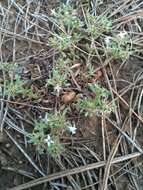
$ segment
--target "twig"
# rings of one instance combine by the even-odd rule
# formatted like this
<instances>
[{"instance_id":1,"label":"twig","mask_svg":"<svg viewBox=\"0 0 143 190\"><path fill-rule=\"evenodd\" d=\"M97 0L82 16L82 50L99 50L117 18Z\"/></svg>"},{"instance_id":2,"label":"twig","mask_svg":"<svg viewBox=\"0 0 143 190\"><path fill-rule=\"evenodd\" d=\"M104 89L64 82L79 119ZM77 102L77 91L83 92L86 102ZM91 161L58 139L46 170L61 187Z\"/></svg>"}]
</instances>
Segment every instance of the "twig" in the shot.
<instances>
[{"instance_id":1,"label":"twig","mask_svg":"<svg viewBox=\"0 0 143 190\"><path fill-rule=\"evenodd\" d=\"M57 173L47 176L39 178L40 179L33 180L29 182L15 187L8 190L22 190L30 188L41 184L44 183L57 179L71 175L72 175L83 172L90 170L96 169L101 167L105 166L107 162L106 161L103 161L99 162L83 166L69 170L67 170ZM141 155L141 153L137 152L134 153L119 157L113 159L112 164L120 163L121 162L131 159L133 159Z\"/></svg>"},{"instance_id":2,"label":"twig","mask_svg":"<svg viewBox=\"0 0 143 190\"><path fill-rule=\"evenodd\" d=\"M0 99L0 101L7 102L11 104L14 104L23 106L30 107L34 108L48 111L52 109L40 106L35 106L27 103L12 101L4 99Z\"/></svg>"},{"instance_id":3,"label":"twig","mask_svg":"<svg viewBox=\"0 0 143 190\"><path fill-rule=\"evenodd\" d=\"M135 116L139 119L142 124L143 122L143 118L141 117L131 108L130 107L126 101L119 95L117 91L116 91L112 88L113 93L117 95L120 100L126 105Z\"/></svg>"},{"instance_id":4,"label":"twig","mask_svg":"<svg viewBox=\"0 0 143 190\"><path fill-rule=\"evenodd\" d=\"M39 172L41 176L45 176L45 175L38 167L32 160L28 155L22 148L14 139L8 132L8 131L5 130L5 131L7 135L18 148L23 154L35 169Z\"/></svg>"}]
</instances>

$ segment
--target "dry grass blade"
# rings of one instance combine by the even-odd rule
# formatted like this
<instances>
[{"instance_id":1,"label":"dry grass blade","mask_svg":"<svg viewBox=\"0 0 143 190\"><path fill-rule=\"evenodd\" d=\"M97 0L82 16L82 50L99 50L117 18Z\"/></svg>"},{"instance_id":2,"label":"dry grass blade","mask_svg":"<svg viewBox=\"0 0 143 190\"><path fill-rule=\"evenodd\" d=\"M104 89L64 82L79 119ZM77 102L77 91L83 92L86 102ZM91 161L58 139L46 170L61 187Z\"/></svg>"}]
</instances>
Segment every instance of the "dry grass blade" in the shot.
<instances>
[{"instance_id":1,"label":"dry grass blade","mask_svg":"<svg viewBox=\"0 0 143 190\"><path fill-rule=\"evenodd\" d=\"M143 125L143 118L136 113L133 109L129 107L128 103L117 93L119 92L116 92L112 87L112 92L113 90L114 94L116 94L119 99L130 109L130 113L131 112L138 118L136 119L140 119L139 120Z\"/></svg>"},{"instance_id":2,"label":"dry grass blade","mask_svg":"<svg viewBox=\"0 0 143 190\"><path fill-rule=\"evenodd\" d=\"M35 108L47 111L50 111L52 109L40 106L37 106L26 103L21 102L9 101L11 100L0 99L1 102L6 102L10 104L20 105L21 106L28 107Z\"/></svg>"},{"instance_id":3,"label":"dry grass blade","mask_svg":"<svg viewBox=\"0 0 143 190\"><path fill-rule=\"evenodd\" d=\"M9 189L10 190L22 190L30 188L38 185L44 183L49 182L53 180L57 179L71 175L72 175L86 171L99 168L104 166L106 165L106 161L101 161L96 163L95 163L73 169L69 170L66 170L62 172L47 176L34 180L22 185ZM139 156L141 156L141 154L137 152L135 153L129 154L124 156L118 157L113 159L111 164L114 164L126 161L126 160L133 159Z\"/></svg>"},{"instance_id":4,"label":"dry grass blade","mask_svg":"<svg viewBox=\"0 0 143 190\"><path fill-rule=\"evenodd\" d=\"M9 171L16 173L29 178L30 179L35 179L35 177L31 174L33 173L29 173L26 171L22 170L10 167L2 167L2 170Z\"/></svg>"},{"instance_id":5,"label":"dry grass blade","mask_svg":"<svg viewBox=\"0 0 143 190\"><path fill-rule=\"evenodd\" d=\"M7 135L17 147L23 154L30 163L37 171L37 173L38 171L41 176L45 176L45 175L38 167L34 162L33 160L32 162L32 160L29 156L22 148L15 140L10 134L9 132L5 130L5 132Z\"/></svg>"},{"instance_id":6,"label":"dry grass blade","mask_svg":"<svg viewBox=\"0 0 143 190\"><path fill-rule=\"evenodd\" d=\"M113 189L117 190L125 188L118 180L124 176L131 189L139 189L137 176L142 172L137 165L143 153L142 147L143 143L141 134L143 130L143 64L143 22L143 2L139 0L77 0L55 0L51 1L39 0L0 0L0 108L0 137L5 136L7 140L0 140L1 149L6 158L7 165L2 164L2 155L0 155L0 166L6 174L11 172L19 176L18 183L15 183L17 177L13 176L14 181L4 187L14 187L10 190L19 190L26 189L40 185L45 189L65 189L70 187L75 190L90 189L109 190ZM12 161L16 163L11 166L12 155L8 160L7 156L16 152L15 157L21 158L20 162ZM0 173L0 189L3 189L3 177ZM99 92L99 99L97 85L104 91ZM32 180L38 174L43 177ZM27 177L33 181L27 183ZM7 148L8 154L3 150ZM21 184L21 179L23 184L19 186L15 184Z\"/></svg>"}]
</instances>

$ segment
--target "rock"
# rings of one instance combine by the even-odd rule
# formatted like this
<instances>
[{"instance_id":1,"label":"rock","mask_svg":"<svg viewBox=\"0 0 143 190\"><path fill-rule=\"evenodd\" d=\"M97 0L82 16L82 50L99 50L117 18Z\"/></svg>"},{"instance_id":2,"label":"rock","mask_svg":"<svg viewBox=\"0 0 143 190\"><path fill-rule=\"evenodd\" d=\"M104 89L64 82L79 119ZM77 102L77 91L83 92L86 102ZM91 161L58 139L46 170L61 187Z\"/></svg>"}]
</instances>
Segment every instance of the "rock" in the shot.
<instances>
[{"instance_id":1,"label":"rock","mask_svg":"<svg viewBox=\"0 0 143 190\"><path fill-rule=\"evenodd\" d=\"M62 97L62 101L64 104L68 104L73 102L75 99L76 95L77 94L73 91L69 92L66 92Z\"/></svg>"}]
</instances>

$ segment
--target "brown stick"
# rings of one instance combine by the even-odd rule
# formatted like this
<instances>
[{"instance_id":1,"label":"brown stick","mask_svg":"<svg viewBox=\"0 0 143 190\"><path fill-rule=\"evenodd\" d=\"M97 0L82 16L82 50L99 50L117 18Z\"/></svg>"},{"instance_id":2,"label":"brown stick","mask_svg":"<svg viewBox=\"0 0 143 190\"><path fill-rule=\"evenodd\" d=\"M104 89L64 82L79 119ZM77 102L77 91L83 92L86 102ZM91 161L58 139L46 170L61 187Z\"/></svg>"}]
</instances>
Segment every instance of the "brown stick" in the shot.
<instances>
[{"instance_id":1,"label":"brown stick","mask_svg":"<svg viewBox=\"0 0 143 190\"><path fill-rule=\"evenodd\" d=\"M131 108L130 107L126 101L123 99L125 98L123 98L119 95L117 91L116 91L112 88L113 93L116 94L119 99L127 106L134 115L134 116L138 117L136 118L140 120L139 121L143 124L143 118L141 117Z\"/></svg>"}]
</instances>

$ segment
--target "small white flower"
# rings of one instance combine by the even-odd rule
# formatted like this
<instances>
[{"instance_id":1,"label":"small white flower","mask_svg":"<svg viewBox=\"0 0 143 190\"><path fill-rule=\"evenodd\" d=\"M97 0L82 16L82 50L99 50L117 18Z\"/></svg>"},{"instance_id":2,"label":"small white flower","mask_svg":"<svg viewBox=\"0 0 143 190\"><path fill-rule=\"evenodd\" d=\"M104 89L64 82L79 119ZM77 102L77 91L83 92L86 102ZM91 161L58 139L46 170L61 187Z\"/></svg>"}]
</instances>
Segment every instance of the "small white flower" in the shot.
<instances>
[{"instance_id":1,"label":"small white flower","mask_svg":"<svg viewBox=\"0 0 143 190\"><path fill-rule=\"evenodd\" d=\"M45 144L46 142L48 146L49 146L55 142L52 140L50 134L49 136L48 134L46 139L44 139Z\"/></svg>"},{"instance_id":2,"label":"small white flower","mask_svg":"<svg viewBox=\"0 0 143 190\"><path fill-rule=\"evenodd\" d=\"M48 115L47 113L46 113L44 118L43 119L40 115L39 119L40 118L42 122L47 123L49 122Z\"/></svg>"},{"instance_id":3,"label":"small white flower","mask_svg":"<svg viewBox=\"0 0 143 190\"><path fill-rule=\"evenodd\" d=\"M92 40L91 44L91 48L94 48L92 49L96 48L96 46L94 42Z\"/></svg>"},{"instance_id":4,"label":"small white flower","mask_svg":"<svg viewBox=\"0 0 143 190\"><path fill-rule=\"evenodd\" d=\"M56 12L55 13L55 9L52 9L51 11L51 15L53 15L54 16Z\"/></svg>"},{"instance_id":5,"label":"small white flower","mask_svg":"<svg viewBox=\"0 0 143 190\"><path fill-rule=\"evenodd\" d=\"M58 86L54 87L54 89L57 93L58 97L61 90L62 90L61 86L57 85Z\"/></svg>"},{"instance_id":6,"label":"small white flower","mask_svg":"<svg viewBox=\"0 0 143 190\"><path fill-rule=\"evenodd\" d=\"M125 30L124 32L120 32L117 36L121 38L122 40L127 34L127 32Z\"/></svg>"},{"instance_id":7,"label":"small white flower","mask_svg":"<svg viewBox=\"0 0 143 190\"><path fill-rule=\"evenodd\" d=\"M105 39L105 43L108 45L111 41L112 37L111 36L107 36Z\"/></svg>"},{"instance_id":8,"label":"small white flower","mask_svg":"<svg viewBox=\"0 0 143 190\"><path fill-rule=\"evenodd\" d=\"M77 127L76 129L75 124L72 126L68 126L68 130L70 131L72 135L76 134Z\"/></svg>"}]
</instances>

